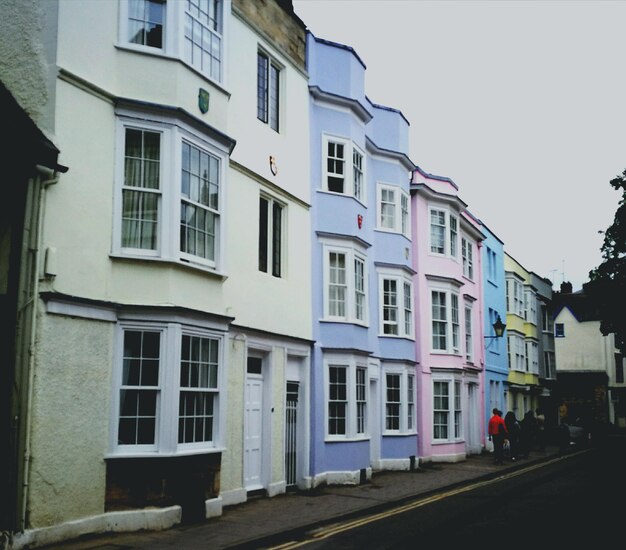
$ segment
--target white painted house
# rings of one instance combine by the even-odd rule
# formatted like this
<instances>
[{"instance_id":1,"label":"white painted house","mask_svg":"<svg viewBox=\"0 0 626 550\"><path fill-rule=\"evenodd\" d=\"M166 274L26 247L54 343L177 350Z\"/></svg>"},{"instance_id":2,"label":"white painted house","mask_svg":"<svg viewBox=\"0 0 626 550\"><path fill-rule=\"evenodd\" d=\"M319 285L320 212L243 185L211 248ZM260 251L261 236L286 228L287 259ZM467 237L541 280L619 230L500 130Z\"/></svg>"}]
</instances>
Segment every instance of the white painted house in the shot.
<instances>
[{"instance_id":1,"label":"white painted house","mask_svg":"<svg viewBox=\"0 0 626 550\"><path fill-rule=\"evenodd\" d=\"M4 530L12 533L12 547L35 546L90 532L160 528L219 514L224 505L245 501L252 490L276 495L290 484L305 484L307 376L311 343L307 89L304 61L304 24L294 15L290 2L230 0L101 0L97 2L3 0L0 48L2 82L60 151L58 162L69 171L51 170L47 183L33 187L28 199L41 213L25 217L23 267L17 296L16 347L12 360L16 389L10 403L18 421L13 429L15 462L6 474L16 478Z\"/></svg>"}]
</instances>

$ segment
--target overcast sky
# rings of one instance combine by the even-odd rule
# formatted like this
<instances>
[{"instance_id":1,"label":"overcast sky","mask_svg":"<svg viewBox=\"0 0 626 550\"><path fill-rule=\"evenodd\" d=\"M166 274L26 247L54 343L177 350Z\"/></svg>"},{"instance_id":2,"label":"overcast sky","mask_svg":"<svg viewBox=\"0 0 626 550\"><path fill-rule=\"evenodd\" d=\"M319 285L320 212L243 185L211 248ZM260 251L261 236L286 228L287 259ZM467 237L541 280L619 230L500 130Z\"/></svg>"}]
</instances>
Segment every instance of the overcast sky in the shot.
<instances>
[{"instance_id":1,"label":"overcast sky","mask_svg":"<svg viewBox=\"0 0 626 550\"><path fill-rule=\"evenodd\" d=\"M626 168L626 1L384 0L292 0L296 13L317 37L352 46L366 65L366 94L374 102L401 110L410 123L410 159L425 171L454 179L470 211L479 218L504 242L506 251L527 269L551 280L556 291L563 280L572 282L575 291L588 279L588 272L601 262L602 231L612 223L620 196L608 183Z\"/></svg>"}]
</instances>

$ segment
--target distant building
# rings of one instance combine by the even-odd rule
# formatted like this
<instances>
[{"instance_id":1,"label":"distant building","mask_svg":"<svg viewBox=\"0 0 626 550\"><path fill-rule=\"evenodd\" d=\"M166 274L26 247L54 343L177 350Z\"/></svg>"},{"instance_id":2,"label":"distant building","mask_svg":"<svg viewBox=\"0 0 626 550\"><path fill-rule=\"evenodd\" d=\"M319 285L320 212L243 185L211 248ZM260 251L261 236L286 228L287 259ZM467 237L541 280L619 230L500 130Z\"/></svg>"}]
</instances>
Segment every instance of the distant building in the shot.
<instances>
[{"instance_id":1,"label":"distant building","mask_svg":"<svg viewBox=\"0 0 626 550\"><path fill-rule=\"evenodd\" d=\"M624 358L617 348L612 334L605 336L600 332L600 313L583 290L572 293L572 285L566 282L561 285L560 291L554 293L555 316L554 321L556 368L559 397L566 403L570 420L578 418L589 424L605 424L609 422L620 428L626 427L626 383L624 377Z\"/></svg>"}]
</instances>

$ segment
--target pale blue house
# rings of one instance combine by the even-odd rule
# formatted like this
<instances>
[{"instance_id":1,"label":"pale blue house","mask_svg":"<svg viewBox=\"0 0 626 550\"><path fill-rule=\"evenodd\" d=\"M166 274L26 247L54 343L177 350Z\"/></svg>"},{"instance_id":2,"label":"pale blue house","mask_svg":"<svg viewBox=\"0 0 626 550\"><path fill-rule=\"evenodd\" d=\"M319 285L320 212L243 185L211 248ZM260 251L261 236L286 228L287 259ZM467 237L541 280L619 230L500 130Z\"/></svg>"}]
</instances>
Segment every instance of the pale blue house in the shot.
<instances>
[{"instance_id":1,"label":"pale blue house","mask_svg":"<svg viewBox=\"0 0 626 550\"><path fill-rule=\"evenodd\" d=\"M506 331L502 337L497 337L493 326L500 317L502 323L506 323L506 289L503 242L481 221L483 231L486 236L482 246L483 286L484 307L485 363L484 398L485 404L485 428L494 406L506 413L506 398L508 369L507 342Z\"/></svg>"},{"instance_id":2,"label":"pale blue house","mask_svg":"<svg viewBox=\"0 0 626 550\"><path fill-rule=\"evenodd\" d=\"M364 87L365 65L352 48L320 39L309 33L307 37L307 67L309 74L310 98L313 337L315 342L311 362L311 486L327 483L359 483L370 477L374 469L409 469L416 464L417 445L416 416L414 297L411 263L411 218L408 174L415 167L407 156L409 123L399 111L374 104L366 97Z\"/></svg>"}]
</instances>

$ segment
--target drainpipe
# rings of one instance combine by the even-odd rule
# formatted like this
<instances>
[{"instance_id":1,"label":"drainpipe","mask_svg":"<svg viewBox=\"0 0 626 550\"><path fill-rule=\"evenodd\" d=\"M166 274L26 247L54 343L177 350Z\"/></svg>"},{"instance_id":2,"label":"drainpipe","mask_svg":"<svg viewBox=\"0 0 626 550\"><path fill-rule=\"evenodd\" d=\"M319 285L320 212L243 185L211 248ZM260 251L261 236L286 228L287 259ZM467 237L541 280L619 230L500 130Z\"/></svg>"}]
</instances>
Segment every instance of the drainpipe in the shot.
<instances>
[{"instance_id":1,"label":"drainpipe","mask_svg":"<svg viewBox=\"0 0 626 550\"><path fill-rule=\"evenodd\" d=\"M19 308L22 312L32 303L32 309L30 323L27 367L28 371L28 377L26 401L26 408L21 413L25 418L24 452L22 498L21 512L19 519L19 526L21 530L25 530L26 522L31 460L31 442L32 408L34 377L36 337L37 307L39 290L40 270L41 261L40 254L43 226L45 193L48 186L58 183L58 173L42 166L36 165L37 172L38 190L36 234L34 240L32 234L28 246L28 252L34 256L33 269L30 282L32 289L31 298ZM31 205L29 218L32 217L32 212L35 205Z\"/></svg>"}]
</instances>

